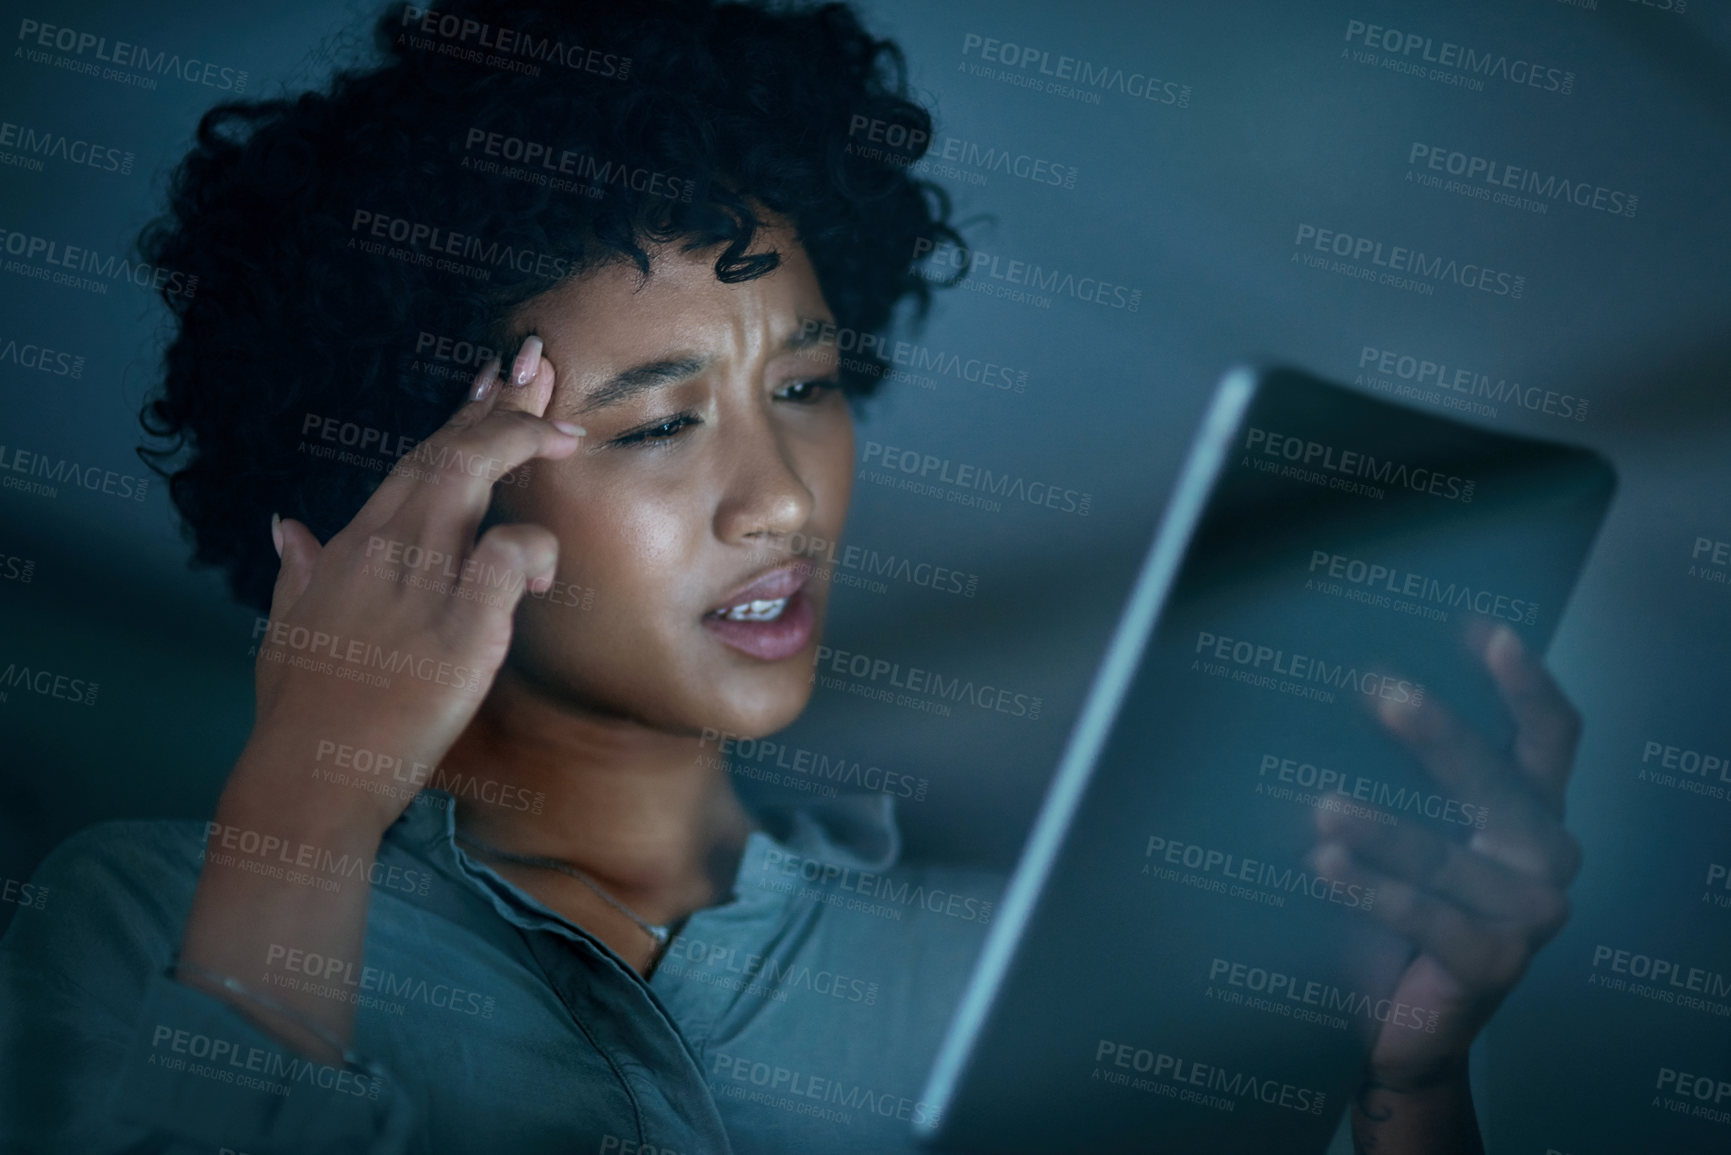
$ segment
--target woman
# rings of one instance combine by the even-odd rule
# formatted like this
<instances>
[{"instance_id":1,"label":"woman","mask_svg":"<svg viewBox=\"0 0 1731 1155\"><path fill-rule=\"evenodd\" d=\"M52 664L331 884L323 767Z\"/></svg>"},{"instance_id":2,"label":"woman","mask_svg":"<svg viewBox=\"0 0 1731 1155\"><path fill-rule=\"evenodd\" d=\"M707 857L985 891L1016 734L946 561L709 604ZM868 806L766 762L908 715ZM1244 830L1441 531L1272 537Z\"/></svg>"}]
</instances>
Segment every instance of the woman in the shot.
<instances>
[{"instance_id":1,"label":"woman","mask_svg":"<svg viewBox=\"0 0 1731 1155\"><path fill-rule=\"evenodd\" d=\"M152 262L200 276L198 295L171 299L180 326L147 424L172 440L173 494L205 563L223 565L239 598L259 608L256 724L209 823L117 823L74 836L37 873L62 914L15 921L0 954L7 1087L0 1137L27 1150L877 1152L907 1149L925 1074L984 927L997 879L903 866L887 797L753 815L736 798L715 736L771 734L805 706L829 586L795 544L840 537L854 463L851 403L871 391L874 363L840 360L826 332L883 330L897 301L928 292L907 262L919 237L955 240L942 195L906 176L907 156L848 147L857 116L929 134L929 118L907 99L896 53L837 6L810 11L648 0L578 11L501 3L394 9L377 26L382 65L339 77L328 93L215 109L176 178L172 213L146 240ZM1477 1149L1464 1057L1471 1039L1563 918L1577 854L1558 820L1577 724L1554 685L1505 632L1487 641L1485 658L1523 728L1507 760L1435 709L1387 720L1438 775L1499 817L1470 849L1365 824L1325 824L1316 857L1322 870L1379 886L1378 914L1421 946L1400 997L1445 1012L1437 1033L1384 1032L1353 1113L1355 1139L1378 1152ZM961 900L933 905L863 897L856 880L882 877Z\"/></svg>"}]
</instances>

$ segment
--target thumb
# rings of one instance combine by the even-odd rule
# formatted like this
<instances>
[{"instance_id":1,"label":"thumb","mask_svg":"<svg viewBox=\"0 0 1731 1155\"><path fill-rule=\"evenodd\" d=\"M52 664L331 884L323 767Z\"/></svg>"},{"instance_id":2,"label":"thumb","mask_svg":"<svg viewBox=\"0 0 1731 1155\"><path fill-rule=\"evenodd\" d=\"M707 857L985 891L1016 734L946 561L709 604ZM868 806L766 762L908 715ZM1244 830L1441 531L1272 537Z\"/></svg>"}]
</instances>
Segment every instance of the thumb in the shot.
<instances>
[{"instance_id":1,"label":"thumb","mask_svg":"<svg viewBox=\"0 0 1731 1155\"><path fill-rule=\"evenodd\" d=\"M292 519L281 519L273 512L272 533L281 561L279 572L273 591L270 615L272 619L279 619L298 601L308 585L315 565L323 549L314 534L303 524Z\"/></svg>"}]
</instances>

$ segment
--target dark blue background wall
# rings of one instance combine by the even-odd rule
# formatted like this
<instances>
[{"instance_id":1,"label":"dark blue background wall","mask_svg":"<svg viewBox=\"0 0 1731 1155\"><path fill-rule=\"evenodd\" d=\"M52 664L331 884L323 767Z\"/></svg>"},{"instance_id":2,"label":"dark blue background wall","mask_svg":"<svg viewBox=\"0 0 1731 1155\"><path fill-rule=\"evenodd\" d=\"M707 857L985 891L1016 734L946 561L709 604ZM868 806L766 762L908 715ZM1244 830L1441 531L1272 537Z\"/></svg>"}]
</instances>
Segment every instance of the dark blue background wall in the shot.
<instances>
[{"instance_id":1,"label":"dark blue background wall","mask_svg":"<svg viewBox=\"0 0 1731 1155\"><path fill-rule=\"evenodd\" d=\"M1089 494L1087 516L1010 501L994 512L870 483L857 484L851 542L977 577L972 598L896 580L837 592L832 644L1041 696L1039 721L964 709L946 718L824 693L785 740L927 778L930 792L903 812L915 849L1006 864L1012 860L1209 392L1228 364L1275 357L1373 390L1397 378L1366 365L1368 348L1515 381L1532 405L1586 409L1581 420L1503 400L1483 423L1596 447L1622 474L1617 504L1551 654L1554 670L1588 719L1569 815L1588 852L1571 921L1484 1040L1482 1107L1495 1151L1625 1152L1652 1121L1650 1069L1692 1061L1731 1076L1731 1019L1589 987L1591 951L1603 943L1731 973L1731 911L1706 891L1709 867L1731 861L1731 799L1661 787L1638 777L1648 742L1731 756L1731 583L1701 556L1731 538L1731 18L1722 0L1437 3L1230 2L1071 4L947 0L866 5L872 26L901 40L950 158L928 169L950 187L986 259L973 290L946 292L924 330L900 334L925 352L1002 365L1021 391L920 370L886 390L858 437ZM0 706L0 875L17 880L61 836L104 817L206 814L249 725L251 614L228 605L214 576L190 572L162 486L137 499L64 487L54 498L0 489L0 657L101 684L93 707L13 691ZM1 228L107 251L122 250L160 204L163 175L220 89L169 79L150 92L31 60L15 33L32 19L191 54L248 74L247 95L270 95L316 78L358 43L365 5L77 3L9 5L0 120L95 142L132 156L129 174L50 159L0 165ZM9 267L0 274L0 347L45 346L68 355L45 372L0 359L0 445L138 476L136 409L153 380L164 316L152 295L121 283L100 294L44 284ZM1442 282L1417 292L1307 266L1304 226L1421 250L1522 277L1519 297ZM1414 146L1493 160L1603 191L1599 208L1536 194L1542 211L1436 185ZM1399 70L1423 57L1366 47L1354 21L1538 64L1540 86L1490 78L1478 89ZM1013 260L1121 287L1105 304L1061 293L1000 297ZM1047 90L1060 56L1159 78L1158 100L1085 84ZM1043 165L1033 178L985 165L993 149ZM1448 394L1421 383L1413 403L1439 409ZM1703 1144L1731 1133L1703 1122Z\"/></svg>"}]
</instances>

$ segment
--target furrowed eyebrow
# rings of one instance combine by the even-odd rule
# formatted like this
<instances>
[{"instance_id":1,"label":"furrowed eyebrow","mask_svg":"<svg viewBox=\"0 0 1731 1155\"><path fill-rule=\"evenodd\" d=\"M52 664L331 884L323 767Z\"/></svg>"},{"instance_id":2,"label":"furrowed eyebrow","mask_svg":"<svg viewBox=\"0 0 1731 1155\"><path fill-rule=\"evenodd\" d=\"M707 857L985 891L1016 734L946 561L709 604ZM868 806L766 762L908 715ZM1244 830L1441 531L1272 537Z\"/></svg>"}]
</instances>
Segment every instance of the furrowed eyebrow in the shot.
<instances>
[{"instance_id":1,"label":"furrowed eyebrow","mask_svg":"<svg viewBox=\"0 0 1731 1155\"><path fill-rule=\"evenodd\" d=\"M698 374L710 365L711 358L691 355L645 363L622 371L607 379L585 396L578 409L578 413L585 413L616 404L649 390L680 382ZM826 330L833 332L833 323L802 318L799 326L790 332L781 345L781 352L798 352L823 344Z\"/></svg>"},{"instance_id":2,"label":"furrowed eyebrow","mask_svg":"<svg viewBox=\"0 0 1731 1155\"><path fill-rule=\"evenodd\" d=\"M687 356L672 359L649 362L624 370L608 379L586 395L577 412L584 413L616 404L643 392L685 380L699 373L709 365L709 358Z\"/></svg>"},{"instance_id":3,"label":"furrowed eyebrow","mask_svg":"<svg viewBox=\"0 0 1731 1155\"><path fill-rule=\"evenodd\" d=\"M833 342L835 331L834 323L815 319L802 317L798 328L794 329L783 342L781 348L782 352L798 352L822 344L827 333Z\"/></svg>"}]
</instances>

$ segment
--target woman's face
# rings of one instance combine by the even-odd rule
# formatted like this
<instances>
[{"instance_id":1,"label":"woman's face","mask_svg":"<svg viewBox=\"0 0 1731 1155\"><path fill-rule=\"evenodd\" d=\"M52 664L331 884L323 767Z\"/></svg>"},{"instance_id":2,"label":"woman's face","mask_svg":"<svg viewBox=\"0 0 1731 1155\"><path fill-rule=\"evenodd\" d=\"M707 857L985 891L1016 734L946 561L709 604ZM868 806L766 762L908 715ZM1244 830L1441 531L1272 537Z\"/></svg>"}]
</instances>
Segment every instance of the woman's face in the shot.
<instances>
[{"instance_id":1,"label":"woman's face","mask_svg":"<svg viewBox=\"0 0 1731 1155\"><path fill-rule=\"evenodd\" d=\"M759 231L754 251L777 250L781 263L770 275L726 285L713 274L717 249L684 254L674 245L654 251L651 278L641 287L634 266L608 265L529 302L512 317L518 332L538 334L558 376L546 416L576 421L588 431L578 452L564 461L534 461L526 487L501 486L499 502L508 518L545 525L559 539L558 583L546 597L523 599L509 664L541 689L592 709L678 734L709 728L745 735L766 734L789 724L806 704L829 589L826 571L799 560L800 551L839 538L850 497L854 451L851 413L835 381L837 349L814 339L835 322L808 258L785 224ZM579 606L584 590L594 591L589 609Z\"/></svg>"}]
</instances>

